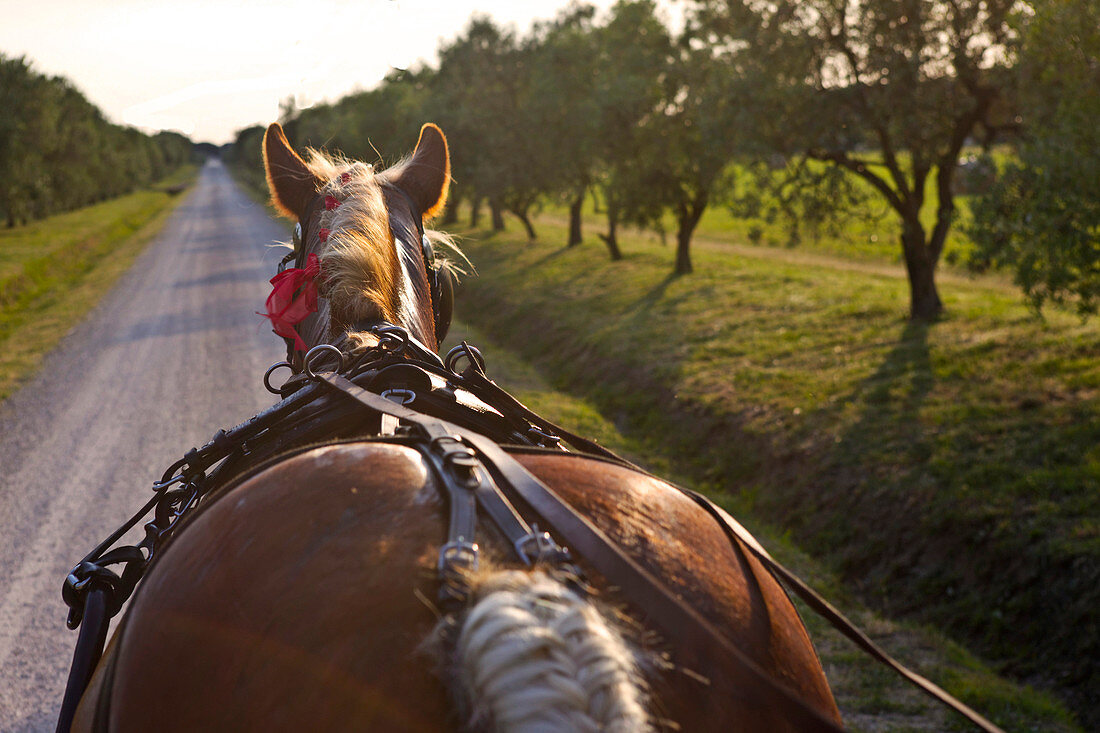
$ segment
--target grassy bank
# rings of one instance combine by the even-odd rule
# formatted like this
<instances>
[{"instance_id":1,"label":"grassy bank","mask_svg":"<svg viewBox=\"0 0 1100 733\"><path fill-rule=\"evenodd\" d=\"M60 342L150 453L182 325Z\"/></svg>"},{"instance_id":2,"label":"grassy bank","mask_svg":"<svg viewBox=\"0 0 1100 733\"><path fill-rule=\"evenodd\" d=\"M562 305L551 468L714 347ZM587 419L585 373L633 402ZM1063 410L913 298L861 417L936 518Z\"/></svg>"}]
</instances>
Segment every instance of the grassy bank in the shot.
<instances>
[{"instance_id":1,"label":"grassy bank","mask_svg":"<svg viewBox=\"0 0 1100 733\"><path fill-rule=\"evenodd\" d=\"M198 168L186 166L153 188L15 228L0 230L0 359L0 400L6 396L37 367L43 355L49 351L83 314L87 313L130 265L182 197L169 191L193 181Z\"/></svg>"},{"instance_id":2,"label":"grassy bank","mask_svg":"<svg viewBox=\"0 0 1100 733\"><path fill-rule=\"evenodd\" d=\"M1100 654L1095 610L1100 602L1100 392L1100 327L1055 312L1039 322L1021 305L1018 293L998 282L943 278L940 287L950 315L932 327L905 322L907 291L902 271L792 250L757 249L728 241L699 241L695 276L670 278L672 251L647 238L624 238L625 261L612 264L596 240L568 251L555 244L528 245L518 230L497 234L467 230L463 244L481 275L466 281L459 297L460 315L517 349L560 389L585 399L647 453L661 456L673 472L730 497L736 511L782 524L811 553L826 558L862 598L879 610L931 624L978 650L1003 672L1059 690L1093 726ZM550 216L539 224L544 241L563 242L566 234Z\"/></svg>"},{"instance_id":3,"label":"grassy bank","mask_svg":"<svg viewBox=\"0 0 1100 733\"><path fill-rule=\"evenodd\" d=\"M898 658L920 670L990 716L1006 730L1031 731L1075 730L1067 712L1050 696L1005 681L941 633L918 625L890 622L868 610L844 590L838 578L802 552L773 527L740 513L752 530L779 559L828 594L831 600ZM848 727L854 731L879 731L967 729L961 720L858 651L836 631L799 604ZM621 433L590 400L553 389L544 377L517 355L462 322L453 327L445 349L465 339L481 348L486 358L490 376L539 413L605 445L657 472L669 476L673 469L664 457L648 452L642 443ZM716 496L727 508L738 509L729 496ZM683 483L690 483L690 476L674 476Z\"/></svg>"}]
</instances>

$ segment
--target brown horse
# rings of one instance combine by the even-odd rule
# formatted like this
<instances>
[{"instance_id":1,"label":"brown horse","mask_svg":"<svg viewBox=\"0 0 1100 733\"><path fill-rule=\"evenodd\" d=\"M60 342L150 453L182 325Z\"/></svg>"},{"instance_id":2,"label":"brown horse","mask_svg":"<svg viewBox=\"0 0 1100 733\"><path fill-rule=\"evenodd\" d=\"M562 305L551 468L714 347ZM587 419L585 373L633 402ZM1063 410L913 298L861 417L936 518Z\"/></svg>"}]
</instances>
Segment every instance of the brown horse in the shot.
<instances>
[{"instance_id":1,"label":"brown horse","mask_svg":"<svg viewBox=\"0 0 1100 733\"><path fill-rule=\"evenodd\" d=\"M562 450L512 450L512 460L555 492L609 542L606 549L659 585L639 587L633 578L600 573L604 551L587 551L571 565L585 580L552 567L527 568L482 515L478 521L482 567L461 574L469 590L458 605L440 602L437 568L454 503L425 453L397 443L352 439L384 429L386 417L375 417L367 427L345 428L336 443L295 449L288 457L245 470L201 503L149 568L76 713L75 730L328 730L431 731L471 729L521 731L606 730L765 731L839 728L840 717L819 662L798 614L774 578L695 501L673 486L614 461ZM295 327L306 347L335 342L349 355L381 347L369 324L394 323L427 348L435 351L448 319L447 290L424 242L439 238L422 227L445 203L450 172L446 140L437 126L425 124L413 155L385 172L315 153L307 163L292 150L278 125L271 125L263 142L268 179L275 207L302 226L301 253L320 257L318 310ZM647 599L661 595L690 623L670 623ZM296 351L295 367L309 366Z\"/></svg>"}]
</instances>

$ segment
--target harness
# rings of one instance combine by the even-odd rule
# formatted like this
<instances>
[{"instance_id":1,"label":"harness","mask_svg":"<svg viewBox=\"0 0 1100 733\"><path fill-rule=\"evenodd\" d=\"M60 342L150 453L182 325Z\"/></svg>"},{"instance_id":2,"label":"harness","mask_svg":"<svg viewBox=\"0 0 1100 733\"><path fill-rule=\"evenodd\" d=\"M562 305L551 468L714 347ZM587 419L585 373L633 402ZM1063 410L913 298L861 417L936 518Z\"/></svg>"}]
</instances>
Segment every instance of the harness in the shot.
<instances>
[{"instance_id":1,"label":"harness","mask_svg":"<svg viewBox=\"0 0 1100 733\"><path fill-rule=\"evenodd\" d=\"M744 689L760 706L781 709L799 731L842 730L760 667L705 618L684 602L509 454L515 450L543 450L565 455L564 443L580 454L651 475L593 442L573 434L532 412L488 378L480 351L464 342L442 359L401 328L385 323L356 323L352 330L373 332L379 339L377 346L355 352L330 344L317 345L298 361L302 368L277 389L270 382L274 370L286 366L296 373L293 340L287 339L288 359L267 369L264 386L282 398L278 403L231 429L218 431L206 445L189 451L153 485L154 495L129 520L81 560L67 576L61 593L69 609L67 625L80 630L56 730L66 733L102 653L109 624L168 543L200 511L239 482L295 452L349 439L401 444L418 450L432 470L449 506L447 539L437 554L438 604L447 611L464 607L468 594L467 571L477 566L480 551L476 534L478 518L489 521L508 541L516 558L525 565L545 567L583 594L587 583L571 552L575 552L610 582L673 644L680 666L704 670L727 689ZM736 550L749 552L790 589L861 648L987 732L1001 730L927 680L897 663L800 579L776 561L732 517L698 493L676 486L714 518ZM418 232L429 282L437 338L441 340L450 323L450 279L437 266L415 202L400 187L385 185L408 203ZM301 267L307 254L303 242L318 202L315 197L306 220L295 227L294 249L278 266L281 273L292 258ZM108 730L113 667L108 669L94 718L97 730ZM135 545L119 545L120 539L146 517L144 538ZM117 634L125 634L125 619Z\"/></svg>"},{"instance_id":2,"label":"harness","mask_svg":"<svg viewBox=\"0 0 1100 733\"><path fill-rule=\"evenodd\" d=\"M799 731L835 731L840 729L763 670L709 622L677 597L502 448L563 452L562 442L585 455L650 475L611 452L536 415L487 378L481 353L464 342L441 360L394 325L379 324L369 329L379 337L379 345L354 355L324 343L306 354L304 374L282 385L282 401L232 429L217 432L208 443L173 463L154 486L154 496L125 524L87 555L67 577L62 594L70 608L68 626L81 628L57 730L66 731L101 655L108 625L173 536L184 529L194 513L243 480L293 452L314 447L319 441L372 440L417 448L432 468L449 506L447 539L438 554L439 604L446 610L462 607L467 597L466 571L477 565L479 554L476 532L478 518L489 520L507 538L517 559L526 565L541 565L584 590L584 575L574 562L573 551L613 584L674 644L679 662L689 668L710 670L715 680L749 691L761 705L782 708ZM749 551L792 590L862 648L988 732L998 728L924 678L895 662L796 576L774 560L733 518L700 494L676 486L712 516L735 546ZM111 669L96 711L97 729L107 730ZM115 547L120 537L151 514L141 543ZM518 500L538 516L526 517L516 509Z\"/></svg>"}]
</instances>

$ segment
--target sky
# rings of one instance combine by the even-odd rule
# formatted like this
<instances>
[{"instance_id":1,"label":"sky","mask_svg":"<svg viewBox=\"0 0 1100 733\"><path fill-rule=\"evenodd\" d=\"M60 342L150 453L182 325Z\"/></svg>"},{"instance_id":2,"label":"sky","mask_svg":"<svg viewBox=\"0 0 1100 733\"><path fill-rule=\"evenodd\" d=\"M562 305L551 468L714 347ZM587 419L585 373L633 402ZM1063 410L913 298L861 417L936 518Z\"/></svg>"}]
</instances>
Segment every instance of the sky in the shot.
<instances>
[{"instance_id":1,"label":"sky","mask_svg":"<svg viewBox=\"0 0 1100 733\"><path fill-rule=\"evenodd\" d=\"M198 142L224 143L233 139L237 130L255 124L267 124L278 119L280 101L292 96L299 107L337 99L351 91L373 88L391 68L405 68L421 59L434 63L437 46L461 33L473 12L481 12L525 32L533 20L553 17L565 0L179 0L0 0L0 54L29 57L36 72L66 77L113 122L139 127L146 131L178 130ZM599 8L609 8L612 0L594 0Z\"/></svg>"}]
</instances>

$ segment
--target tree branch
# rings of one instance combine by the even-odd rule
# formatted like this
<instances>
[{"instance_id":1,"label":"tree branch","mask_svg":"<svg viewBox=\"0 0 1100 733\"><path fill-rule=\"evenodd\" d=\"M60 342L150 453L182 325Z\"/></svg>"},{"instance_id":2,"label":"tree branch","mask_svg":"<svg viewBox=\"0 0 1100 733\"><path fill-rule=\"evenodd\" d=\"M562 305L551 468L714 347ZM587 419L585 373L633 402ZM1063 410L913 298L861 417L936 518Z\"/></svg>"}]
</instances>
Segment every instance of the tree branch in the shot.
<instances>
[{"instance_id":1,"label":"tree branch","mask_svg":"<svg viewBox=\"0 0 1100 733\"><path fill-rule=\"evenodd\" d=\"M876 112L867 95L867 86L863 81L861 74L861 63L858 55L852 47L848 35L848 28L843 7L837 7L837 19L840 29L838 33L833 33L826 27L823 31L830 44L846 59L852 70L854 77L853 81L859 112L873 131L882 149L885 167L889 170L897 191L902 199L909 199L911 195L907 180L898 161L894 144L887 125Z\"/></svg>"},{"instance_id":2,"label":"tree branch","mask_svg":"<svg viewBox=\"0 0 1100 733\"><path fill-rule=\"evenodd\" d=\"M842 151L811 150L806 153L808 157L818 160L831 162L851 171L863 178L880 191L894 209L900 213L904 213L905 207L903 198L899 196L898 192L891 188L888 182L869 168L864 162L850 157Z\"/></svg>"}]
</instances>

